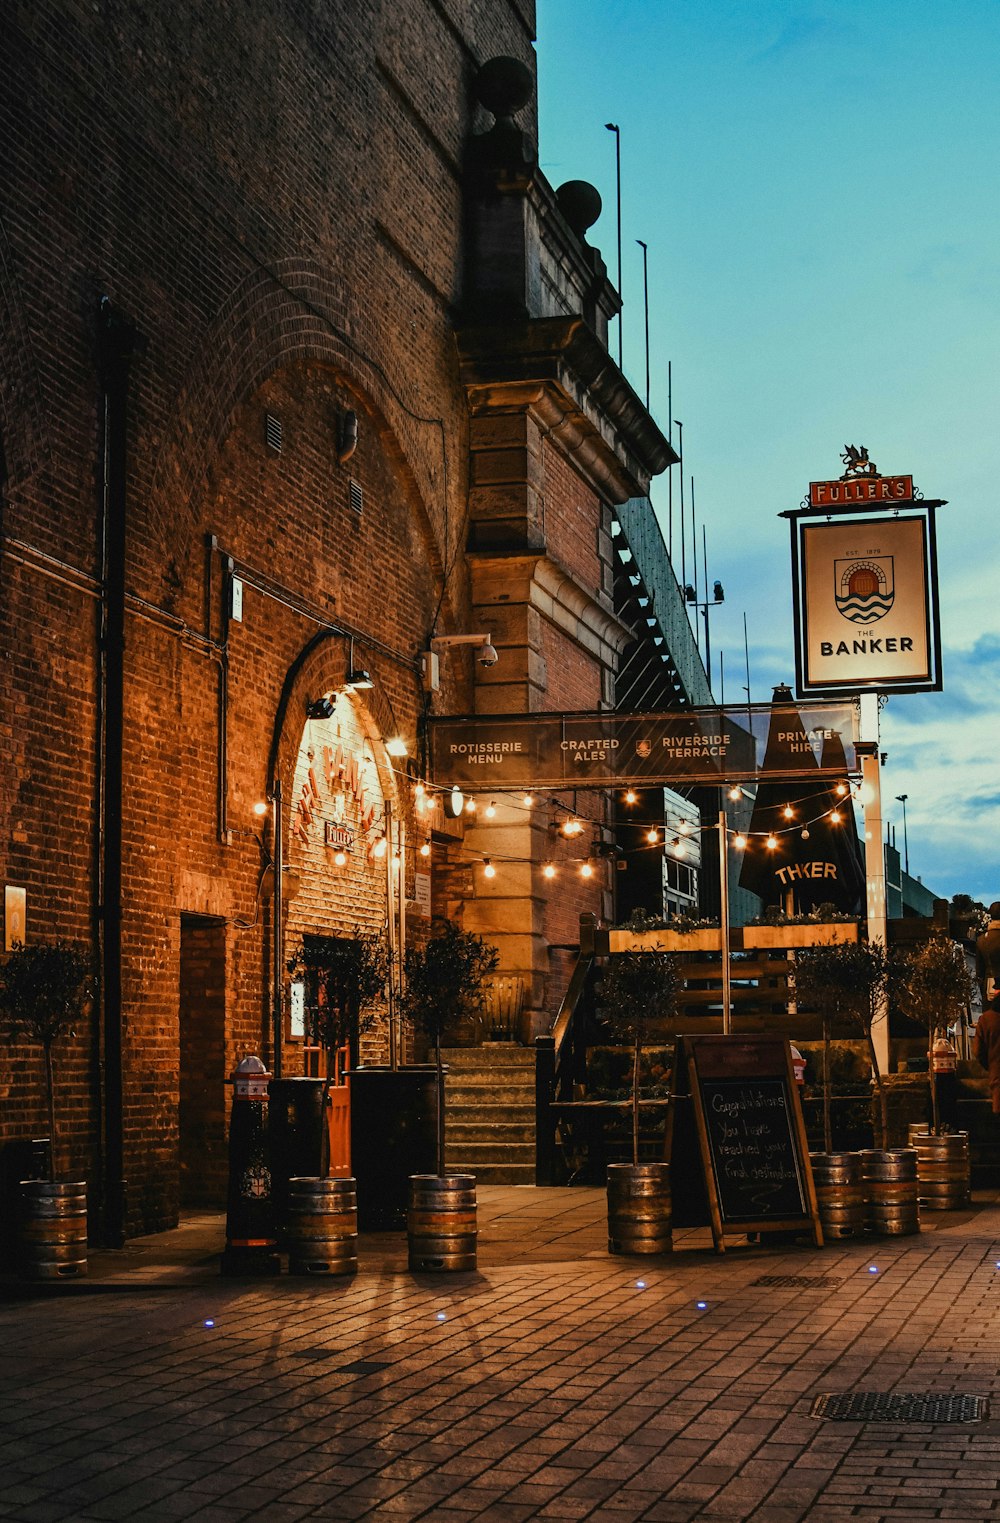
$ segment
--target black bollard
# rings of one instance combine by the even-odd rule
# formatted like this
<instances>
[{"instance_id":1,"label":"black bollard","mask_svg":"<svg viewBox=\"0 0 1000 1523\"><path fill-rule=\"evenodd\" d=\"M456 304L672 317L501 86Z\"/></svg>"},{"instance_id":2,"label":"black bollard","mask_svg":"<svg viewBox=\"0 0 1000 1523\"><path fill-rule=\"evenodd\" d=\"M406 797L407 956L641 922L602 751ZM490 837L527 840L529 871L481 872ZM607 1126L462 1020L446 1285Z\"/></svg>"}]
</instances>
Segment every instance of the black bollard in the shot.
<instances>
[{"instance_id":1,"label":"black bollard","mask_svg":"<svg viewBox=\"0 0 1000 1523\"><path fill-rule=\"evenodd\" d=\"M229 1135L229 1177L227 1206L226 1247L221 1259L221 1274L228 1276L258 1276L279 1274L281 1266L275 1234L267 1124L268 1072L257 1057L249 1056L239 1062L230 1081L234 1088Z\"/></svg>"}]
</instances>

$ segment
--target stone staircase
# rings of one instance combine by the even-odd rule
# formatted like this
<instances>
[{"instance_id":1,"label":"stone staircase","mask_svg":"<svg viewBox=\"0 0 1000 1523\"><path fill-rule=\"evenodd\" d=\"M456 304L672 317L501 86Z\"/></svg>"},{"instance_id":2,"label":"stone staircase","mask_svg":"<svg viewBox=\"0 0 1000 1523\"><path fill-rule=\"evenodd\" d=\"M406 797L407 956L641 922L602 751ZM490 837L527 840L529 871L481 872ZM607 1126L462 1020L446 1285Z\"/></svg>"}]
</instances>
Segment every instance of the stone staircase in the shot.
<instances>
[{"instance_id":1,"label":"stone staircase","mask_svg":"<svg viewBox=\"0 0 1000 1523\"><path fill-rule=\"evenodd\" d=\"M445 1154L447 1171L473 1173L481 1184L535 1184L535 1051L509 1043L488 1043L478 1048L444 1048L441 1060L447 1064L445 1118Z\"/></svg>"}]
</instances>

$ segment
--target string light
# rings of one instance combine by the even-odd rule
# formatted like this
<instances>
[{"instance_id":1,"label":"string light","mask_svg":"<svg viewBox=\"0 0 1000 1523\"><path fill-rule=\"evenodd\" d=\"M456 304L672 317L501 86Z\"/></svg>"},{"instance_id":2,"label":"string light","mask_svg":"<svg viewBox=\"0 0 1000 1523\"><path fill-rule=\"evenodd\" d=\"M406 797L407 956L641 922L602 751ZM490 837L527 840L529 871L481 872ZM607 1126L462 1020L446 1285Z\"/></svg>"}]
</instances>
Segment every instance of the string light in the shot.
<instances>
[{"instance_id":1,"label":"string light","mask_svg":"<svg viewBox=\"0 0 1000 1523\"><path fill-rule=\"evenodd\" d=\"M734 847L738 850L744 850L747 845L747 839L745 835L741 834L736 834L733 841Z\"/></svg>"},{"instance_id":2,"label":"string light","mask_svg":"<svg viewBox=\"0 0 1000 1523\"><path fill-rule=\"evenodd\" d=\"M637 801L637 795L634 789L628 789L624 796L624 802L629 805L634 805Z\"/></svg>"},{"instance_id":3,"label":"string light","mask_svg":"<svg viewBox=\"0 0 1000 1523\"><path fill-rule=\"evenodd\" d=\"M420 856L427 857L431 855L431 845L430 838L426 837L419 848Z\"/></svg>"},{"instance_id":4,"label":"string light","mask_svg":"<svg viewBox=\"0 0 1000 1523\"><path fill-rule=\"evenodd\" d=\"M784 818L790 820L794 818L795 812L790 804L786 804L783 809L782 812Z\"/></svg>"},{"instance_id":5,"label":"string light","mask_svg":"<svg viewBox=\"0 0 1000 1523\"><path fill-rule=\"evenodd\" d=\"M266 815L269 809L267 802L263 801L256 801L253 806L253 811L254 815L260 818Z\"/></svg>"},{"instance_id":6,"label":"string light","mask_svg":"<svg viewBox=\"0 0 1000 1523\"><path fill-rule=\"evenodd\" d=\"M477 807L475 799L470 797L465 804L465 813L472 815L476 813Z\"/></svg>"},{"instance_id":7,"label":"string light","mask_svg":"<svg viewBox=\"0 0 1000 1523\"><path fill-rule=\"evenodd\" d=\"M380 858L386 854L388 847L387 837L383 834L376 842L373 849L373 855Z\"/></svg>"},{"instance_id":8,"label":"string light","mask_svg":"<svg viewBox=\"0 0 1000 1523\"><path fill-rule=\"evenodd\" d=\"M457 785L452 790L450 798L450 805L453 816L457 817L461 815L464 804L464 797Z\"/></svg>"},{"instance_id":9,"label":"string light","mask_svg":"<svg viewBox=\"0 0 1000 1523\"><path fill-rule=\"evenodd\" d=\"M491 800L484 812L486 818L494 818L496 814L496 810L495 801Z\"/></svg>"},{"instance_id":10,"label":"string light","mask_svg":"<svg viewBox=\"0 0 1000 1523\"><path fill-rule=\"evenodd\" d=\"M728 796L731 801L739 801L743 796L743 791L739 785L733 784L728 791Z\"/></svg>"},{"instance_id":11,"label":"string light","mask_svg":"<svg viewBox=\"0 0 1000 1523\"><path fill-rule=\"evenodd\" d=\"M646 839L649 844L653 845L659 843L659 835L655 827L651 827L646 834Z\"/></svg>"},{"instance_id":12,"label":"string light","mask_svg":"<svg viewBox=\"0 0 1000 1523\"><path fill-rule=\"evenodd\" d=\"M550 880L556 876L556 869L553 863L549 862L546 862L543 867L543 875Z\"/></svg>"},{"instance_id":13,"label":"string light","mask_svg":"<svg viewBox=\"0 0 1000 1523\"><path fill-rule=\"evenodd\" d=\"M389 756L393 758L404 758L408 755L408 751L406 743L401 737L397 736L390 739L386 744L386 751Z\"/></svg>"},{"instance_id":14,"label":"string light","mask_svg":"<svg viewBox=\"0 0 1000 1523\"><path fill-rule=\"evenodd\" d=\"M773 850L777 848L778 842L776 838L773 834L769 834L765 842L765 844L768 850Z\"/></svg>"},{"instance_id":15,"label":"string light","mask_svg":"<svg viewBox=\"0 0 1000 1523\"><path fill-rule=\"evenodd\" d=\"M584 829L583 823L578 818L568 818L563 824L561 828L563 834L567 837L574 837L582 833Z\"/></svg>"},{"instance_id":16,"label":"string light","mask_svg":"<svg viewBox=\"0 0 1000 1523\"><path fill-rule=\"evenodd\" d=\"M534 796L530 793L525 793L522 800L524 807L531 809L535 803Z\"/></svg>"},{"instance_id":17,"label":"string light","mask_svg":"<svg viewBox=\"0 0 1000 1523\"><path fill-rule=\"evenodd\" d=\"M491 879L496 876L496 870L489 858L485 858L483 864L484 877Z\"/></svg>"},{"instance_id":18,"label":"string light","mask_svg":"<svg viewBox=\"0 0 1000 1523\"><path fill-rule=\"evenodd\" d=\"M835 792L842 797L846 795L850 791L846 782L838 782L835 787Z\"/></svg>"},{"instance_id":19,"label":"string light","mask_svg":"<svg viewBox=\"0 0 1000 1523\"><path fill-rule=\"evenodd\" d=\"M803 828L800 834L803 841L810 839L810 833L808 828Z\"/></svg>"},{"instance_id":20,"label":"string light","mask_svg":"<svg viewBox=\"0 0 1000 1523\"><path fill-rule=\"evenodd\" d=\"M582 863L580 870L580 875L584 878L592 878L594 869L590 861L586 861Z\"/></svg>"},{"instance_id":21,"label":"string light","mask_svg":"<svg viewBox=\"0 0 1000 1523\"><path fill-rule=\"evenodd\" d=\"M678 837L673 840L672 846L674 854L677 858L682 858L685 854L685 846Z\"/></svg>"},{"instance_id":22,"label":"string light","mask_svg":"<svg viewBox=\"0 0 1000 1523\"><path fill-rule=\"evenodd\" d=\"M840 824L842 821L842 817L839 811L835 810L831 810L829 814L829 819L832 824Z\"/></svg>"},{"instance_id":23,"label":"string light","mask_svg":"<svg viewBox=\"0 0 1000 1523\"><path fill-rule=\"evenodd\" d=\"M341 867L345 866L347 860L346 855L342 850L338 850L334 856L334 861L336 866Z\"/></svg>"}]
</instances>

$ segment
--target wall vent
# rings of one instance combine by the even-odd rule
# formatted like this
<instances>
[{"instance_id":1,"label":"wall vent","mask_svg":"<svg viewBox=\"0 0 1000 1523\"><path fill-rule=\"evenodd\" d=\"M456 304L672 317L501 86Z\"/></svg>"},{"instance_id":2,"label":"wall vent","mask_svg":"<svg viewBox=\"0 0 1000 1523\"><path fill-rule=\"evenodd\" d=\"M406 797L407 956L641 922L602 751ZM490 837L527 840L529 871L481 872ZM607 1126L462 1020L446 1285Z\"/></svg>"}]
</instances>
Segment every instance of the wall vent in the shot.
<instances>
[{"instance_id":1,"label":"wall vent","mask_svg":"<svg viewBox=\"0 0 1000 1523\"><path fill-rule=\"evenodd\" d=\"M351 509L356 513L361 514L363 510L363 492L360 484L352 478L349 482L349 504Z\"/></svg>"},{"instance_id":2,"label":"wall vent","mask_svg":"<svg viewBox=\"0 0 1000 1523\"><path fill-rule=\"evenodd\" d=\"M269 413L265 413L265 441L267 449L278 456L282 453L282 428L281 419Z\"/></svg>"}]
</instances>

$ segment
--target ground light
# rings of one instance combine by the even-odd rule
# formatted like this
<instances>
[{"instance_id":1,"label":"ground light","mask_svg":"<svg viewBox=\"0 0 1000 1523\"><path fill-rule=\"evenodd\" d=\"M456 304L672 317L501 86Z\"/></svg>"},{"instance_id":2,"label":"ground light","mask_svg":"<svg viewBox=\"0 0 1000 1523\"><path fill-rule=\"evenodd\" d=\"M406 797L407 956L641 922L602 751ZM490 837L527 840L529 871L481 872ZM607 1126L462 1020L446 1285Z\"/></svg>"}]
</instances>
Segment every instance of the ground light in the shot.
<instances>
[{"instance_id":1,"label":"ground light","mask_svg":"<svg viewBox=\"0 0 1000 1523\"><path fill-rule=\"evenodd\" d=\"M874 1265L869 1265L868 1270L869 1274L875 1275L879 1273L878 1267Z\"/></svg>"}]
</instances>

